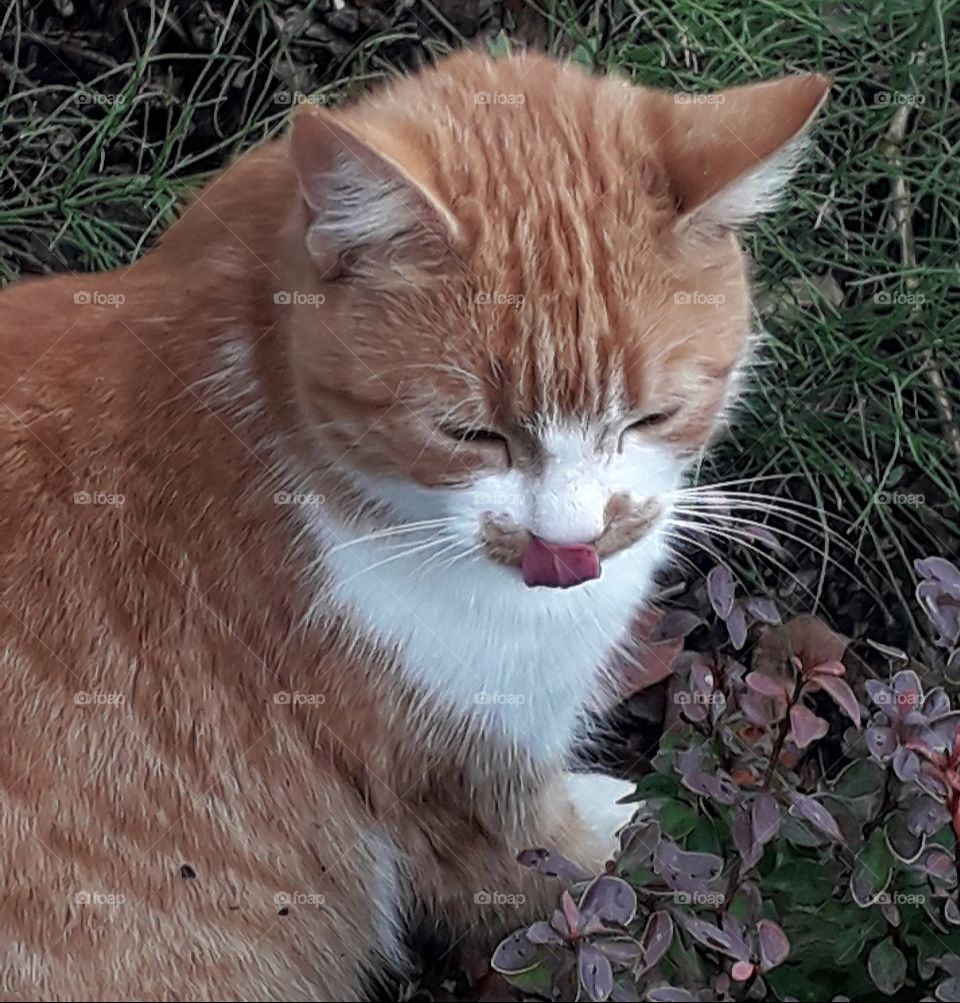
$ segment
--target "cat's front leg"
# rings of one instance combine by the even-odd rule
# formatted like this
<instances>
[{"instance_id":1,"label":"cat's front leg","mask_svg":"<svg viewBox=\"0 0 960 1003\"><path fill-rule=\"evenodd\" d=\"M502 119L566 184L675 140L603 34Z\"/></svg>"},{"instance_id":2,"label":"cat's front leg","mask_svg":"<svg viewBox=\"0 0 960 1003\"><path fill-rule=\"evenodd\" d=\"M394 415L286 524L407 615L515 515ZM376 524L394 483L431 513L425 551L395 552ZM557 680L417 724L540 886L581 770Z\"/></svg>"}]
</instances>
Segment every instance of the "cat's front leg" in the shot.
<instances>
[{"instance_id":1,"label":"cat's front leg","mask_svg":"<svg viewBox=\"0 0 960 1003\"><path fill-rule=\"evenodd\" d=\"M617 832L630 821L637 807L635 802L620 803L623 798L633 794L636 788L634 783L594 772L568 772L562 774L560 784L561 791L570 801L577 821L565 841L570 846L567 855L589 870L600 872L618 847Z\"/></svg>"}]
</instances>

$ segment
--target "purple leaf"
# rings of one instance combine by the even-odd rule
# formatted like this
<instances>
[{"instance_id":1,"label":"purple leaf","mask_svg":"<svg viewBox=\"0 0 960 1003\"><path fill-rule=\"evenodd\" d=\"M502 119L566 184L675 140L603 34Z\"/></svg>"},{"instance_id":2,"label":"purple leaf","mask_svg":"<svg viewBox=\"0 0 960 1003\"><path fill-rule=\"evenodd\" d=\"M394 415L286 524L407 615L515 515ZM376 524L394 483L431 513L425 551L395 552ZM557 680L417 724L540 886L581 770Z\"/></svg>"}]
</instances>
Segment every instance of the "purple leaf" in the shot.
<instances>
[{"instance_id":1,"label":"purple leaf","mask_svg":"<svg viewBox=\"0 0 960 1003\"><path fill-rule=\"evenodd\" d=\"M704 698L708 698L714 693L716 686L716 681L712 665L701 659L697 659L690 666L689 678L691 690Z\"/></svg>"},{"instance_id":2,"label":"purple leaf","mask_svg":"<svg viewBox=\"0 0 960 1003\"><path fill-rule=\"evenodd\" d=\"M914 866L922 872L950 886L956 884L957 880L954 858L939 846L935 846L928 849L919 857Z\"/></svg>"},{"instance_id":3,"label":"purple leaf","mask_svg":"<svg viewBox=\"0 0 960 1003\"><path fill-rule=\"evenodd\" d=\"M950 562L945 559L936 556L915 560L914 567L919 577L939 582L946 585L960 589L960 570Z\"/></svg>"},{"instance_id":4,"label":"purple leaf","mask_svg":"<svg viewBox=\"0 0 960 1003\"><path fill-rule=\"evenodd\" d=\"M704 622L701 617L689 610L679 609L670 609L665 612L651 632L648 639L649 643L654 644L685 637Z\"/></svg>"},{"instance_id":5,"label":"purple leaf","mask_svg":"<svg viewBox=\"0 0 960 1003\"><path fill-rule=\"evenodd\" d=\"M792 806L791 813L809 822L821 832L836 841L842 841L842 835L836 821L827 809L812 797L794 792L789 792L789 796Z\"/></svg>"},{"instance_id":6,"label":"purple leaf","mask_svg":"<svg viewBox=\"0 0 960 1003\"><path fill-rule=\"evenodd\" d=\"M925 697L922 706L922 713L929 719L939 718L950 713L951 707L949 698L943 687L938 686L928 692Z\"/></svg>"},{"instance_id":7,"label":"purple leaf","mask_svg":"<svg viewBox=\"0 0 960 1003\"><path fill-rule=\"evenodd\" d=\"M747 686L762 696L775 700L787 700L787 689L783 682L763 672L753 671L744 678Z\"/></svg>"},{"instance_id":8,"label":"purple leaf","mask_svg":"<svg viewBox=\"0 0 960 1003\"><path fill-rule=\"evenodd\" d=\"M799 749L804 749L810 744L826 735L829 729L828 723L817 716L802 704L795 704L790 708L791 738Z\"/></svg>"},{"instance_id":9,"label":"purple leaf","mask_svg":"<svg viewBox=\"0 0 960 1003\"><path fill-rule=\"evenodd\" d=\"M888 686L877 680L870 679L865 682L865 688L868 696L875 705L888 713L895 702L893 690Z\"/></svg>"},{"instance_id":10,"label":"purple leaf","mask_svg":"<svg viewBox=\"0 0 960 1003\"><path fill-rule=\"evenodd\" d=\"M896 858L900 861L905 863L912 862L918 857L925 845L925 837L921 834L911 833L904 817L900 812L891 816L885 827L885 833L889 847Z\"/></svg>"},{"instance_id":11,"label":"purple leaf","mask_svg":"<svg viewBox=\"0 0 960 1003\"><path fill-rule=\"evenodd\" d=\"M950 1001L960 999L960 977L954 976L939 983L935 991L936 999L940 1001Z\"/></svg>"},{"instance_id":12,"label":"purple leaf","mask_svg":"<svg viewBox=\"0 0 960 1003\"><path fill-rule=\"evenodd\" d=\"M629 863L634 866L646 866L652 857L661 838L661 830L659 822L651 820L642 822L632 823L625 828L620 834L621 850L620 863L625 866L625 860L629 859Z\"/></svg>"},{"instance_id":13,"label":"purple leaf","mask_svg":"<svg viewBox=\"0 0 960 1003\"><path fill-rule=\"evenodd\" d=\"M741 807L735 812L730 829L736 848L742 858L744 871L749 870L759 861L762 855L762 847L755 838L754 834L751 814L747 808Z\"/></svg>"},{"instance_id":14,"label":"purple leaf","mask_svg":"<svg viewBox=\"0 0 960 1003\"><path fill-rule=\"evenodd\" d=\"M760 597L749 597L744 600L745 607L754 618L769 625L775 625L780 623L782 619L776 604L773 600Z\"/></svg>"},{"instance_id":15,"label":"purple leaf","mask_svg":"<svg viewBox=\"0 0 960 1003\"><path fill-rule=\"evenodd\" d=\"M828 694L858 729L860 727L861 719L859 704L850 686L844 679L829 675L816 675L815 680L816 684Z\"/></svg>"},{"instance_id":16,"label":"purple leaf","mask_svg":"<svg viewBox=\"0 0 960 1003\"><path fill-rule=\"evenodd\" d=\"M906 817L906 825L909 832L915 835L934 836L950 819L949 811L943 804L926 795L920 795L909 806Z\"/></svg>"},{"instance_id":17,"label":"purple leaf","mask_svg":"<svg viewBox=\"0 0 960 1003\"><path fill-rule=\"evenodd\" d=\"M659 910L652 913L649 918L640 941L643 954L643 962L644 970L648 970L658 964L668 951L672 942L674 934L674 925L671 916L665 911Z\"/></svg>"},{"instance_id":18,"label":"purple leaf","mask_svg":"<svg viewBox=\"0 0 960 1003\"><path fill-rule=\"evenodd\" d=\"M900 745L893 755L892 764L894 772L901 781L907 782L916 779L920 771L920 760L916 753Z\"/></svg>"},{"instance_id":19,"label":"purple leaf","mask_svg":"<svg viewBox=\"0 0 960 1003\"><path fill-rule=\"evenodd\" d=\"M684 918L684 924L689 933L700 943L710 949L719 951L738 960L748 960L749 956L744 957L741 946L733 936L713 924L697 918L688 916Z\"/></svg>"},{"instance_id":20,"label":"purple leaf","mask_svg":"<svg viewBox=\"0 0 960 1003\"><path fill-rule=\"evenodd\" d=\"M761 971L767 972L783 963L789 955L790 945L788 938L780 926L774 921L767 919L761 919L757 926Z\"/></svg>"},{"instance_id":21,"label":"purple leaf","mask_svg":"<svg viewBox=\"0 0 960 1003\"><path fill-rule=\"evenodd\" d=\"M637 904L636 894L628 883L620 878L610 875L601 875L588 886L580 900L580 909L581 919L585 922L592 918L598 918L602 923L625 926L631 922L636 912Z\"/></svg>"},{"instance_id":22,"label":"purple leaf","mask_svg":"<svg viewBox=\"0 0 960 1003\"><path fill-rule=\"evenodd\" d=\"M773 796L767 793L759 793L754 800L752 807L752 820L755 837L762 846L776 837L779 831L781 816L781 810L779 804Z\"/></svg>"},{"instance_id":23,"label":"purple leaf","mask_svg":"<svg viewBox=\"0 0 960 1003\"><path fill-rule=\"evenodd\" d=\"M761 727L769 727L782 719L786 713L787 703L786 699L773 700L764 697L754 691L748 689L739 694L738 700L739 708L748 721Z\"/></svg>"},{"instance_id":24,"label":"purple leaf","mask_svg":"<svg viewBox=\"0 0 960 1003\"><path fill-rule=\"evenodd\" d=\"M736 603L725 621L730 640L736 650L742 649L746 642L748 635L746 614L744 608L740 603Z\"/></svg>"},{"instance_id":25,"label":"purple leaf","mask_svg":"<svg viewBox=\"0 0 960 1003\"><path fill-rule=\"evenodd\" d=\"M491 960L491 967L496 971L506 975L515 974L529 970L534 967L537 961L538 953L537 947L528 940L525 929L513 933L502 941L496 949Z\"/></svg>"},{"instance_id":26,"label":"purple leaf","mask_svg":"<svg viewBox=\"0 0 960 1003\"><path fill-rule=\"evenodd\" d=\"M898 738L893 728L873 726L867 729L865 736L866 744L870 754L880 761L886 761L896 752L898 745Z\"/></svg>"},{"instance_id":27,"label":"purple leaf","mask_svg":"<svg viewBox=\"0 0 960 1003\"><path fill-rule=\"evenodd\" d=\"M609 998L613 990L614 984L613 972L610 960L594 946L588 942L581 942L578 951L578 971L580 983L586 993L591 1000L601 1003Z\"/></svg>"},{"instance_id":28,"label":"purple leaf","mask_svg":"<svg viewBox=\"0 0 960 1003\"><path fill-rule=\"evenodd\" d=\"M716 774L711 774L695 766L681 775L682 784L693 792L704 795L721 804L732 805L736 803L739 798L739 790L735 783L729 775L719 769Z\"/></svg>"},{"instance_id":29,"label":"purple leaf","mask_svg":"<svg viewBox=\"0 0 960 1003\"><path fill-rule=\"evenodd\" d=\"M627 938L612 939L608 937L596 939L593 945L615 964L623 966L633 966L642 958L642 950L640 946L635 940Z\"/></svg>"},{"instance_id":30,"label":"purple leaf","mask_svg":"<svg viewBox=\"0 0 960 1003\"><path fill-rule=\"evenodd\" d=\"M732 612L735 596L735 587L732 575L728 567L723 564L718 564L708 573L706 581L708 598L714 611L718 617L725 620Z\"/></svg>"},{"instance_id":31,"label":"purple leaf","mask_svg":"<svg viewBox=\"0 0 960 1003\"><path fill-rule=\"evenodd\" d=\"M697 1003L698 997L689 991L667 985L657 987L648 991L646 999L652 1003Z\"/></svg>"},{"instance_id":32,"label":"purple leaf","mask_svg":"<svg viewBox=\"0 0 960 1003\"><path fill-rule=\"evenodd\" d=\"M520 865L533 868L546 876L559 878L564 884L572 884L588 880L592 877L592 874L561 855L543 848L523 850L516 858Z\"/></svg>"},{"instance_id":33,"label":"purple leaf","mask_svg":"<svg viewBox=\"0 0 960 1003\"><path fill-rule=\"evenodd\" d=\"M905 716L909 711L919 708L922 702L922 687L916 672L910 669L904 669L896 673L892 681L894 704L901 716Z\"/></svg>"},{"instance_id":34,"label":"purple leaf","mask_svg":"<svg viewBox=\"0 0 960 1003\"><path fill-rule=\"evenodd\" d=\"M690 893L705 892L710 882L716 879L723 869L723 859L715 854L683 851L676 843L664 837L657 847L653 860L653 871L662 877L672 890Z\"/></svg>"},{"instance_id":35,"label":"purple leaf","mask_svg":"<svg viewBox=\"0 0 960 1003\"><path fill-rule=\"evenodd\" d=\"M527 939L533 944L563 944L565 939L551 924L545 921L537 921L530 926L526 932Z\"/></svg>"}]
</instances>

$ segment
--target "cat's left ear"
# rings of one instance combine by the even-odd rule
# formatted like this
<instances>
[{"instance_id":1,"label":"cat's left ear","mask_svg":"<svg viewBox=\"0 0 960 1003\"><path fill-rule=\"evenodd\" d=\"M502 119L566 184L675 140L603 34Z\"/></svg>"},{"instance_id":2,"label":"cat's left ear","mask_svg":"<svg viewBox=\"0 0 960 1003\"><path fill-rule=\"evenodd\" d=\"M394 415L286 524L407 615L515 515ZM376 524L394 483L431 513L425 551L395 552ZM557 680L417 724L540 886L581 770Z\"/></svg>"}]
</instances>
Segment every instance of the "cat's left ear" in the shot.
<instances>
[{"instance_id":1,"label":"cat's left ear","mask_svg":"<svg viewBox=\"0 0 960 1003\"><path fill-rule=\"evenodd\" d=\"M323 271L330 272L343 260L363 261L366 266L417 264L422 266L442 256L457 234L456 220L429 189L415 167L416 150L401 148L396 139L385 137L382 143L363 137L325 111L305 108L295 116L290 137L290 154L307 212L306 247ZM408 163L400 164L399 153Z\"/></svg>"},{"instance_id":2,"label":"cat's left ear","mask_svg":"<svg viewBox=\"0 0 960 1003\"><path fill-rule=\"evenodd\" d=\"M802 154L806 131L826 99L832 81L818 74L803 74L752 85L737 87L714 94L669 94L660 123L662 134L659 143L679 206L678 229L685 233L710 238L750 222L756 216L775 207Z\"/></svg>"}]
</instances>

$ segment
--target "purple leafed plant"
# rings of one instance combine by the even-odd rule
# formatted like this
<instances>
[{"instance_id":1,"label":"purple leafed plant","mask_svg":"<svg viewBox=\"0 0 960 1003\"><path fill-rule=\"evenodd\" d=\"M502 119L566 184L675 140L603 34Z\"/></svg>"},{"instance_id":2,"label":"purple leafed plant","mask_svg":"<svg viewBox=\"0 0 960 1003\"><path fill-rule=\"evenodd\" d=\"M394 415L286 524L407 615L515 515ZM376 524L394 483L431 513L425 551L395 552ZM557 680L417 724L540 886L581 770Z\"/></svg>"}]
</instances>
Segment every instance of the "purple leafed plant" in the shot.
<instances>
[{"instance_id":1,"label":"purple leafed plant","mask_svg":"<svg viewBox=\"0 0 960 1003\"><path fill-rule=\"evenodd\" d=\"M605 874L595 878L543 849L519 858L558 883L558 910L503 940L492 962L524 999L658 1000L960 999L960 914L957 842L960 837L960 705L946 669L956 661L960 627L960 570L942 558L917 561L917 597L944 658L925 667L894 648L875 643L863 646L871 664L854 654L850 642L815 616L784 618L772 601L738 594L732 573L720 564L707 577L704 607L666 611L663 636L709 635L709 641L677 655L667 689L667 724L650 771L638 781L637 814L619 834L619 848Z\"/></svg>"}]
</instances>

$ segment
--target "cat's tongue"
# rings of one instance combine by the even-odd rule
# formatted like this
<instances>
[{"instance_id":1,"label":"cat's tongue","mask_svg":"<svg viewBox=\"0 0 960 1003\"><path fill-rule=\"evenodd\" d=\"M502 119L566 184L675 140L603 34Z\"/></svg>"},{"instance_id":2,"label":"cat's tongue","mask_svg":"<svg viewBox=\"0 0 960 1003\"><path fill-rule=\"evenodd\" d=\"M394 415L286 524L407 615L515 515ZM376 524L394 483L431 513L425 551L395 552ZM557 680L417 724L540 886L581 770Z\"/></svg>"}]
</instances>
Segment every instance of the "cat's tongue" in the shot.
<instances>
[{"instance_id":1,"label":"cat's tongue","mask_svg":"<svg viewBox=\"0 0 960 1003\"><path fill-rule=\"evenodd\" d=\"M558 545L545 542L533 536L523 556L521 566L524 582L529 587L541 586L567 588L599 577L601 572L599 557L594 547L588 544Z\"/></svg>"}]
</instances>

